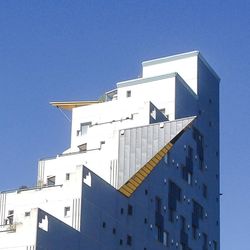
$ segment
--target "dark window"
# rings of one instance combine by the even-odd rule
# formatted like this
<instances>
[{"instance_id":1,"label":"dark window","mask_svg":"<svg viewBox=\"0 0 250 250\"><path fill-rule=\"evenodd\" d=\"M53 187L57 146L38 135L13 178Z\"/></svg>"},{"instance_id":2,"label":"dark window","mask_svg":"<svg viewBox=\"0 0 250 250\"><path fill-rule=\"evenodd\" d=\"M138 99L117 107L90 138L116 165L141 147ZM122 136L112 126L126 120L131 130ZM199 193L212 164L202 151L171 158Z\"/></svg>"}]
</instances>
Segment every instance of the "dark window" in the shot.
<instances>
[{"instance_id":1,"label":"dark window","mask_svg":"<svg viewBox=\"0 0 250 250\"><path fill-rule=\"evenodd\" d=\"M124 210L125 209L121 208L120 213L123 214Z\"/></svg>"},{"instance_id":2,"label":"dark window","mask_svg":"<svg viewBox=\"0 0 250 250\"><path fill-rule=\"evenodd\" d=\"M106 222L103 222L102 225L103 228L106 228Z\"/></svg>"},{"instance_id":3,"label":"dark window","mask_svg":"<svg viewBox=\"0 0 250 250\"><path fill-rule=\"evenodd\" d=\"M218 249L217 246L217 242L215 241L213 241L213 250L217 250Z\"/></svg>"},{"instance_id":4,"label":"dark window","mask_svg":"<svg viewBox=\"0 0 250 250\"><path fill-rule=\"evenodd\" d=\"M181 228L181 230L185 232L186 224L186 219L182 216L180 216Z\"/></svg>"},{"instance_id":5,"label":"dark window","mask_svg":"<svg viewBox=\"0 0 250 250\"><path fill-rule=\"evenodd\" d=\"M202 191L203 193L203 197L206 198L207 198L207 187L204 183L203 185Z\"/></svg>"},{"instance_id":6,"label":"dark window","mask_svg":"<svg viewBox=\"0 0 250 250\"><path fill-rule=\"evenodd\" d=\"M203 248L206 249L207 249L208 243L207 234L203 233L202 235L203 241Z\"/></svg>"},{"instance_id":7,"label":"dark window","mask_svg":"<svg viewBox=\"0 0 250 250\"><path fill-rule=\"evenodd\" d=\"M158 226L157 227L157 239L158 241L163 243L163 231L162 227Z\"/></svg>"},{"instance_id":8,"label":"dark window","mask_svg":"<svg viewBox=\"0 0 250 250\"><path fill-rule=\"evenodd\" d=\"M116 234L116 228L113 228L112 230L113 234Z\"/></svg>"},{"instance_id":9,"label":"dark window","mask_svg":"<svg viewBox=\"0 0 250 250\"><path fill-rule=\"evenodd\" d=\"M121 244L119 245L123 245L123 240L121 238L119 243Z\"/></svg>"},{"instance_id":10,"label":"dark window","mask_svg":"<svg viewBox=\"0 0 250 250\"><path fill-rule=\"evenodd\" d=\"M157 213L161 213L161 209L162 203L160 198L158 197L156 197L155 200L155 209Z\"/></svg>"},{"instance_id":11,"label":"dark window","mask_svg":"<svg viewBox=\"0 0 250 250\"><path fill-rule=\"evenodd\" d=\"M30 212L25 212L25 217L26 217L30 216Z\"/></svg>"},{"instance_id":12,"label":"dark window","mask_svg":"<svg viewBox=\"0 0 250 250\"><path fill-rule=\"evenodd\" d=\"M147 224L148 220L147 222L147 218L144 218L144 224Z\"/></svg>"},{"instance_id":13,"label":"dark window","mask_svg":"<svg viewBox=\"0 0 250 250\"><path fill-rule=\"evenodd\" d=\"M131 247L132 243L132 236L131 235L127 235L127 245L130 245Z\"/></svg>"},{"instance_id":14,"label":"dark window","mask_svg":"<svg viewBox=\"0 0 250 250\"><path fill-rule=\"evenodd\" d=\"M169 221L172 222L174 221L174 210L170 209L168 215Z\"/></svg>"},{"instance_id":15,"label":"dark window","mask_svg":"<svg viewBox=\"0 0 250 250\"><path fill-rule=\"evenodd\" d=\"M131 97L131 90L128 90L126 93L126 97Z\"/></svg>"},{"instance_id":16,"label":"dark window","mask_svg":"<svg viewBox=\"0 0 250 250\"><path fill-rule=\"evenodd\" d=\"M55 176L50 176L52 177L47 177L47 185L50 186L54 186L55 184Z\"/></svg>"},{"instance_id":17,"label":"dark window","mask_svg":"<svg viewBox=\"0 0 250 250\"><path fill-rule=\"evenodd\" d=\"M70 174L68 173L66 173L66 180L70 180Z\"/></svg>"},{"instance_id":18,"label":"dark window","mask_svg":"<svg viewBox=\"0 0 250 250\"><path fill-rule=\"evenodd\" d=\"M146 188L145 190L145 195L149 194L148 193L148 190Z\"/></svg>"},{"instance_id":19,"label":"dark window","mask_svg":"<svg viewBox=\"0 0 250 250\"><path fill-rule=\"evenodd\" d=\"M66 217L70 216L70 207L68 206L66 207L64 207L64 216Z\"/></svg>"},{"instance_id":20,"label":"dark window","mask_svg":"<svg viewBox=\"0 0 250 250\"><path fill-rule=\"evenodd\" d=\"M192 233L193 239L197 239L197 228L193 226L192 229Z\"/></svg>"},{"instance_id":21,"label":"dark window","mask_svg":"<svg viewBox=\"0 0 250 250\"><path fill-rule=\"evenodd\" d=\"M128 207L128 215L132 215L133 213L133 206L129 204Z\"/></svg>"}]
</instances>

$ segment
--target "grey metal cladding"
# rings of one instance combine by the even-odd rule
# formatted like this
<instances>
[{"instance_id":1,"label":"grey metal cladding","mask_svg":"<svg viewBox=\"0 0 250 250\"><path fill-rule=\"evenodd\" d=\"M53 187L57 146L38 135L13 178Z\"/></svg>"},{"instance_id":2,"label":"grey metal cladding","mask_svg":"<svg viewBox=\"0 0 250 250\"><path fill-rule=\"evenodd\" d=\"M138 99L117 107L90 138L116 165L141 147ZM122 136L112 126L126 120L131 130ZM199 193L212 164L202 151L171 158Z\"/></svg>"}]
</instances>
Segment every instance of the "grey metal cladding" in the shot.
<instances>
[{"instance_id":1,"label":"grey metal cladding","mask_svg":"<svg viewBox=\"0 0 250 250\"><path fill-rule=\"evenodd\" d=\"M119 144L118 167L118 186L115 188L119 188L123 185L142 167L156 154L177 135L197 117L193 116L191 117L185 118L172 121L168 121L164 122L151 124L146 126L131 128L120 131L119 136Z\"/></svg>"}]
</instances>

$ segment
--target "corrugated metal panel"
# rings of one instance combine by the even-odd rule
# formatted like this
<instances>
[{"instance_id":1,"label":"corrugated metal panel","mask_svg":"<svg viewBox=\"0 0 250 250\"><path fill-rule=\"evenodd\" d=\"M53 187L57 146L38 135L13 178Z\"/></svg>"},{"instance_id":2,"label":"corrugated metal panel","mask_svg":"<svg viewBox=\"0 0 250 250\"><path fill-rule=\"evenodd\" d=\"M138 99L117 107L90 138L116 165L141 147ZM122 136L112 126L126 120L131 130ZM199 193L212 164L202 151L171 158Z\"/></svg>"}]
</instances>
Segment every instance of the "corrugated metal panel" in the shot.
<instances>
[{"instance_id":1,"label":"corrugated metal panel","mask_svg":"<svg viewBox=\"0 0 250 250\"><path fill-rule=\"evenodd\" d=\"M138 127L124 130L121 132L120 130L119 143L118 172L118 185L116 186L119 190L132 177L138 172L139 181L143 181L152 169L164 156L172 146L170 142L180 134L196 117L190 117L186 118L168 122L151 124L146 126ZM133 186L129 185L124 188L124 192L129 193L134 191ZM149 166L152 162L151 170Z\"/></svg>"}]
</instances>

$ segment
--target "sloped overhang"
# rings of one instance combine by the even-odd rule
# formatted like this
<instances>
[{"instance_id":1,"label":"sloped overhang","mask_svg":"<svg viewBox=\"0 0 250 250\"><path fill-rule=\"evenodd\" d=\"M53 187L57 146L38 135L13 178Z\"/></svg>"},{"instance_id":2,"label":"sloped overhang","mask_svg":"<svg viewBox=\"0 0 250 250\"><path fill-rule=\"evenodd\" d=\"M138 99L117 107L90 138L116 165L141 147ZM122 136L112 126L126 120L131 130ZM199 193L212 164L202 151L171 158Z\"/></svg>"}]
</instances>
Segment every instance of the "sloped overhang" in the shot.
<instances>
[{"instance_id":1,"label":"sloped overhang","mask_svg":"<svg viewBox=\"0 0 250 250\"><path fill-rule=\"evenodd\" d=\"M130 197L137 188L169 151L177 140L196 118L196 116L186 118L168 122L157 123L145 126L127 129L120 131L119 142L118 174L118 185L117 189L126 196Z\"/></svg>"},{"instance_id":2,"label":"sloped overhang","mask_svg":"<svg viewBox=\"0 0 250 250\"><path fill-rule=\"evenodd\" d=\"M51 105L56 107L59 108L68 110L72 110L74 108L79 107L86 106L98 103L100 103L100 101L70 101L68 102L50 102Z\"/></svg>"}]
</instances>

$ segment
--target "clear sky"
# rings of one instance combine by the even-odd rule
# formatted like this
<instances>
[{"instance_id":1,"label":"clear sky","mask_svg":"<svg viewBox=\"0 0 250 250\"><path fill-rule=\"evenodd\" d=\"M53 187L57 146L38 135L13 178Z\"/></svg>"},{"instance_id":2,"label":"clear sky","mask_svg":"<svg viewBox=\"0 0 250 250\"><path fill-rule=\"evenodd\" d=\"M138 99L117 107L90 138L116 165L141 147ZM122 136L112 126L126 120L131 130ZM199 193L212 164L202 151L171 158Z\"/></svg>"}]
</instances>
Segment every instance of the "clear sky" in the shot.
<instances>
[{"instance_id":1,"label":"clear sky","mask_svg":"<svg viewBox=\"0 0 250 250\"><path fill-rule=\"evenodd\" d=\"M208 1L188 0L79 0L29 0L0 0L0 111L1 116L0 129L0 190L16 188L22 185L31 186L35 184L38 158L59 154L69 146L70 134L70 124L59 111L47 104L51 101L74 100L95 100L106 91L115 87L116 82L138 77L141 73L141 62L147 60L193 50L200 50L209 63L221 77L220 91L221 105L220 109L221 127L221 185L221 240L222 250L249 250L250 224L250 138L249 134L250 112L250 1L245 0L231 1L212 0Z\"/></svg>"}]
</instances>

